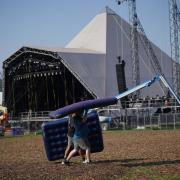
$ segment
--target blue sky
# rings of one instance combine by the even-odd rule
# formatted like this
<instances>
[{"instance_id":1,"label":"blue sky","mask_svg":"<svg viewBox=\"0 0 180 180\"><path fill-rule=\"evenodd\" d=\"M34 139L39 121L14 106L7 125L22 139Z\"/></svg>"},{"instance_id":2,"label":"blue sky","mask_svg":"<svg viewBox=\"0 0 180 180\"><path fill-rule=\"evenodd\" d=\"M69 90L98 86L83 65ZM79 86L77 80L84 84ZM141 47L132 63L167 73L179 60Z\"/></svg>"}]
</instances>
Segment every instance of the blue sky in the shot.
<instances>
[{"instance_id":1,"label":"blue sky","mask_svg":"<svg viewBox=\"0 0 180 180\"><path fill-rule=\"evenodd\" d=\"M52 48L64 47L87 23L107 5L127 21L129 20L128 5L126 2L119 7L115 1L116 0L0 0L0 20L1 24L0 31L0 61L1 69L3 61L11 55L17 50L23 46L47 47ZM143 26L150 40L154 42L159 47L170 55L169 23L168 4L168 0L137 0L137 12ZM180 10L180 1L177 0L178 5Z\"/></svg>"}]
</instances>

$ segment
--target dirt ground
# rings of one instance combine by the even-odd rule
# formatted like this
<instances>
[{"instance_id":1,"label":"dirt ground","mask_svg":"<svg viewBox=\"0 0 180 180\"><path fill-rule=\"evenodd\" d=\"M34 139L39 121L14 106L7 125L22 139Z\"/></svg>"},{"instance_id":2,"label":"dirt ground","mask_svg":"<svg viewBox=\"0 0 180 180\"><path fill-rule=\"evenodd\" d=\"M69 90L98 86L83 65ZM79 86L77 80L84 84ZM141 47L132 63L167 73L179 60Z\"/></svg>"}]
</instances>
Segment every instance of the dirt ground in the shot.
<instances>
[{"instance_id":1,"label":"dirt ground","mask_svg":"<svg viewBox=\"0 0 180 180\"><path fill-rule=\"evenodd\" d=\"M92 154L92 164L86 165L82 163L80 158L76 157L71 160L70 166L62 165L60 161L48 161L45 154L41 135L35 136L30 136L7 138L0 138L0 179L5 180L16 179L46 179L50 180L55 179L104 179L154 179L158 178L165 179L180 179L180 131L165 131L123 131L105 132L103 133L104 141L104 151L99 153Z\"/></svg>"}]
</instances>

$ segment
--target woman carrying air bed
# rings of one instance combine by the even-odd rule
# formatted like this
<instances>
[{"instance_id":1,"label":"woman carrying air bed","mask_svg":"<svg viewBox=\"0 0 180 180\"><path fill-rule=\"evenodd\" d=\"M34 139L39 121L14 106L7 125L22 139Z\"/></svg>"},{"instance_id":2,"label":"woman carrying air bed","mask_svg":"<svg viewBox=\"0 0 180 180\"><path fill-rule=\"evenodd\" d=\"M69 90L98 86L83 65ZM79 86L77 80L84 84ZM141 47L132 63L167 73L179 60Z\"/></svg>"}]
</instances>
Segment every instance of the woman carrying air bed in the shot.
<instances>
[{"instance_id":1,"label":"woman carrying air bed","mask_svg":"<svg viewBox=\"0 0 180 180\"><path fill-rule=\"evenodd\" d=\"M74 146L73 142L73 138L75 130L74 123L74 117L73 119L71 114L69 117L68 124L68 131L67 136L68 140L68 144L65 151L64 158L62 162L62 164L65 164L65 161L68 156L70 152L73 148ZM80 153L78 154L82 157L83 163L85 160L84 151L83 153L82 149L79 149L78 153Z\"/></svg>"},{"instance_id":2,"label":"woman carrying air bed","mask_svg":"<svg viewBox=\"0 0 180 180\"><path fill-rule=\"evenodd\" d=\"M82 112L77 112L72 114L72 118L74 119L74 124L75 130L73 138L74 148L69 154L67 158L65 159L64 164L69 164L69 160L77 153L80 148L86 151L86 161L85 159L84 163L90 163L90 146L87 136L88 138L88 128L86 122L87 119L86 116L82 116Z\"/></svg>"}]
</instances>

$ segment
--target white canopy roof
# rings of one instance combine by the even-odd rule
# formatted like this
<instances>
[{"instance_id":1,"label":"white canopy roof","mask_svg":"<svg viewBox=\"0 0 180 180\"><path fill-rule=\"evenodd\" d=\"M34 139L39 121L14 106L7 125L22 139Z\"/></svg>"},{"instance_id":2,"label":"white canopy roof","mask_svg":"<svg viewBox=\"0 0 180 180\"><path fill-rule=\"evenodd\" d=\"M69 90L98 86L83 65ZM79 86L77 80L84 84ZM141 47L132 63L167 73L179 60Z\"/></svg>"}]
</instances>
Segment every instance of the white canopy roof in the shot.
<instances>
[{"instance_id":1,"label":"white canopy roof","mask_svg":"<svg viewBox=\"0 0 180 180\"><path fill-rule=\"evenodd\" d=\"M84 82L88 88L92 90L97 97L109 97L118 94L118 89L117 82L116 71L115 67L118 62L117 57L120 56L126 61L125 71L127 87L130 88L134 86L132 83L132 62L131 53L130 30L130 25L114 12L110 8L106 7L104 11L101 12L93 18L91 22L84 27L66 46L66 50L58 50L59 54L66 62L73 72L77 74L83 83ZM151 66L149 57L145 52L143 46L139 39L139 50L140 70L141 82L148 80L155 76L153 69ZM172 66L170 57L167 55L156 46L152 44L154 50L161 64L167 79L169 83L171 83L172 71ZM149 96L162 95L162 90L158 82L150 88L142 90L144 96L149 95Z\"/></svg>"}]
</instances>

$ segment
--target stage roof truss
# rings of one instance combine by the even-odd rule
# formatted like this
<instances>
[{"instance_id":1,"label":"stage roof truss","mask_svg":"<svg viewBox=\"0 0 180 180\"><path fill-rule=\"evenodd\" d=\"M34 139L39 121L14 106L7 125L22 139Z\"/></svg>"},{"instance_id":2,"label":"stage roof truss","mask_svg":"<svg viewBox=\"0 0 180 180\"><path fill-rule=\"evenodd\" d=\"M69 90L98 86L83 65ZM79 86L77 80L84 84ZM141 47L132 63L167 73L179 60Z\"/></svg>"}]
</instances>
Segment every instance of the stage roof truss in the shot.
<instances>
[{"instance_id":1,"label":"stage roof truss","mask_svg":"<svg viewBox=\"0 0 180 180\"><path fill-rule=\"evenodd\" d=\"M53 57L54 59L58 59L58 56L56 52L54 52L43 50L32 48L26 47L22 47L21 49L16 52L5 61L4 62L3 64L5 68L8 67L9 63L10 64L21 55L24 53L35 53L47 56Z\"/></svg>"},{"instance_id":2,"label":"stage roof truss","mask_svg":"<svg viewBox=\"0 0 180 180\"><path fill-rule=\"evenodd\" d=\"M91 89L80 77L77 73L73 71L69 64L68 65L67 61L62 58L58 53L59 52L54 52L46 50L39 49L27 47L22 47L20 50L15 53L5 61L4 61L3 65L5 68L5 69L9 67L10 64L13 64L13 60L14 61L23 54L25 53L29 53L42 55L51 57L56 60L53 62L47 61L40 59L29 57L30 58L32 58L32 61L35 62L45 63L45 65L54 66L58 67L58 68L63 64L74 76L86 89L94 98L98 98L97 97L93 91ZM15 76L14 78L15 80L19 80L28 76L30 77L33 73L35 73L35 75L37 75L42 72L29 72L25 75L25 73L22 77L22 75L13 75ZM27 63L27 60L25 60L23 61L18 63L17 65L13 66L13 68L11 71L11 72L15 72L16 68L17 70L19 66L23 65L23 63ZM56 74L59 71L55 71Z\"/></svg>"}]
</instances>

